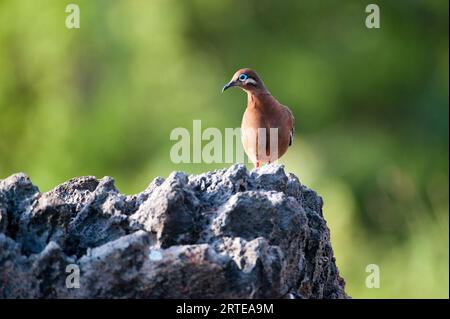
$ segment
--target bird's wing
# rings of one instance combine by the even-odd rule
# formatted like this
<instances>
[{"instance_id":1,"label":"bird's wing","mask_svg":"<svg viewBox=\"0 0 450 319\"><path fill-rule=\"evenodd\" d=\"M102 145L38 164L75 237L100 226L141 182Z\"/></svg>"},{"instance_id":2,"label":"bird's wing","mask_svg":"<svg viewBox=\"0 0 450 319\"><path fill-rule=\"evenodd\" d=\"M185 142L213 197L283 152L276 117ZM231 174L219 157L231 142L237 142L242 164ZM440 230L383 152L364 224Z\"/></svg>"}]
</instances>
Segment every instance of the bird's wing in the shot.
<instances>
[{"instance_id":1,"label":"bird's wing","mask_svg":"<svg viewBox=\"0 0 450 319\"><path fill-rule=\"evenodd\" d=\"M290 133L289 147L290 146L292 145L295 133L295 129L293 126Z\"/></svg>"},{"instance_id":2,"label":"bird's wing","mask_svg":"<svg viewBox=\"0 0 450 319\"><path fill-rule=\"evenodd\" d=\"M292 122L292 126L290 131L290 135L289 146L291 146L292 145L295 133L295 119L292 112L287 106L281 105L284 111L285 112L286 112L288 116L291 120Z\"/></svg>"}]
</instances>

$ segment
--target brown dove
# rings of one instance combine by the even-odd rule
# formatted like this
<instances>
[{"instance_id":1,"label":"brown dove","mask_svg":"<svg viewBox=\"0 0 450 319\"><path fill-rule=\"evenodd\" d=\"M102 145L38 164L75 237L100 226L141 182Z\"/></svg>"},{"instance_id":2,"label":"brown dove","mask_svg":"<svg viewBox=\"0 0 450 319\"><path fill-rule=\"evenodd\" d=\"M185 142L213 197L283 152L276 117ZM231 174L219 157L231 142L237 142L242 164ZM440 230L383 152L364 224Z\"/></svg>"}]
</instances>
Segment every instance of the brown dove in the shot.
<instances>
[{"instance_id":1,"label":"brown dove","mask_svg":"<svg viewBox=\"0 0 450 319\"><path fill-rule=\"evenodd\" d=\"M243 146L247 155L257 168L264 163L270 163L279 159L287 150L290 145L292 145L294 134L294 117L290 109L277 101L269 92L266 88L263 82L256 72L247 68L237 70L230 82L223 87L222 92L231 87L239 87L247 93L247 106L243 116L241 127L241 134Z\"/></svg>"}]
</instances>

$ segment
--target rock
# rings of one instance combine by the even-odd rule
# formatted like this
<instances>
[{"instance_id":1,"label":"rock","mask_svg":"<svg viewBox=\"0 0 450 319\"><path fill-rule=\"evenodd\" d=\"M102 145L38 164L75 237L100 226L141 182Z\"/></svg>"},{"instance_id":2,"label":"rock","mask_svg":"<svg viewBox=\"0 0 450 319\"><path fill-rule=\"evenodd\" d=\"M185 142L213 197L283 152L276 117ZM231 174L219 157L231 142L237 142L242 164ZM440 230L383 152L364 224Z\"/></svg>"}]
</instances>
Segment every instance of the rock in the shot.
<instances>
[{"instance_id":1,"label":"rock","mask_svg":"<svg viewBox=\"0 0 450 319\"><path fill-rule=\"evenodd\" d=\"M167 179L157 178L140 194L124 196L115 187L112 178L79 177L71 180L46 193L40 193L25 174L17 174L0 181L0 298L288 298L347 298L344 281L339 275L331 247L329 231L322 213L322 199L313 191L302 185L294 175L285 173L282 165L268 165L250 172L242 165L237 164L227 169L190 176L177 172L171 174ZM69 277L77 282L76 286L67 285Z\"/></svg>"},{"instance_id":2,"label":"rock","mask_svg":"<svg viewBox=\"0 0 450 319\"><path fill-rule=\"evenodd\" d=\"M142 225L146 231L154 233L157 239L157 243L165 248L175 245L194 243L196 240L196 221L199 217L199 202L190 188L185 186L188 181L188 177L182 173L173 173L159 187L155 188L134 214L129 219L137 225Z\"/></svg>"}]
</instances>

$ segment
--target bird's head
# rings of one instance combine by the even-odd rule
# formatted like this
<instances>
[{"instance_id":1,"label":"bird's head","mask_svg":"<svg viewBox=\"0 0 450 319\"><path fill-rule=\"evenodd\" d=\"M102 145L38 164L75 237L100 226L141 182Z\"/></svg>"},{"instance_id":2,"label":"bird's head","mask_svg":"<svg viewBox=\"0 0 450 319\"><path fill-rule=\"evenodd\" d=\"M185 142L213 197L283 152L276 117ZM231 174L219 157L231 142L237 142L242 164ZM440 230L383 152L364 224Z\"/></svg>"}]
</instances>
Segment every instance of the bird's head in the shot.
<instances>
[{"instance_id":1,"label":"bird's head","mask_svg":"<svg viewBox=\"0 0 450 319\"><path fill-rule=\"evenodd\" d=\"M231 87L238 87L244 90L244 91L251 92L264 89L264 85L263 83L255 71L247 68L243 68L238 70L233 76L230 82L223 87L222 92L226 90Z\"/></svg>"}]
</instances>

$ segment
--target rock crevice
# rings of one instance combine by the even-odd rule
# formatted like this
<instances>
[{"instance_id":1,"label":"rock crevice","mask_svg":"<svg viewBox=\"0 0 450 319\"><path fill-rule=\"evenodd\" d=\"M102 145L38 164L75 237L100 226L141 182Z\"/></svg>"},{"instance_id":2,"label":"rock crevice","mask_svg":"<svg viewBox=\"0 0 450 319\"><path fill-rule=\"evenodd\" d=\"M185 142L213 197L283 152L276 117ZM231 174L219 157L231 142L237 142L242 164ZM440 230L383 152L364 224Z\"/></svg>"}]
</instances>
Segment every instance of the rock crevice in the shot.
<instances>
[{"instance_id":1,"label":"rock crevice","mask_svg":"<svg viewBox=\"0 0 450 319\"><path fill-rule=\"evenodd\" d=\"M16 174L0 181L0 298L347 298L344 289L344 280L339 276L330 242L329 230L322 213L322 199L312 190L301 184L294 175L285 173L283 166L273 164L250 172L242 165L236 164L227 169L191 176L175 171L167 179L157 178L141 193L127 197L115 189L113 178L105 177L99 180L92 176L75 178L46 193L41 193L25 174ZM80 272L78 289L67 285L68 265L74 265Z\"/></svg>"}]
</instances>

